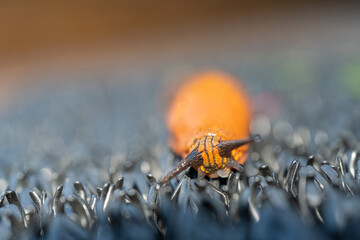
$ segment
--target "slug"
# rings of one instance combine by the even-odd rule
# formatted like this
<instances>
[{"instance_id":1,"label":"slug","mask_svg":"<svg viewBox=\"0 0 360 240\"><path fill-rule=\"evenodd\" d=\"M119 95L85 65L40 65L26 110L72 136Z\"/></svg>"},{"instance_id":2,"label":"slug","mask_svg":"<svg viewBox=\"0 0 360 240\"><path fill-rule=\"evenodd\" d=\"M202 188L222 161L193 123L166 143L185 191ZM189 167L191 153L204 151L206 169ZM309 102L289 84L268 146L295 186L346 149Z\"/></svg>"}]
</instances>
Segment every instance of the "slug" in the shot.
<instances>
[{"instance_id":1,"label":"slug","mask_svg":"<svg viewBox=\"0 0 360 240\"><path fill-rule=\"evenodd\" d=\"M231 169L242 171L244 170L242 164L246 161L248 148L246 144L257 140L261 137L257 135L249 137L249 126L252 114L250 104L246 93L241 85L232 77L226 74L218 72L206 72L197 75L185 82L175 95L168 111L166 120L170 135L169 144L174 153L181 156L183 160L163 178L159 182L160 187L165 184L178 174L190 167L195 168L198 172L198 177L201 178L208 176L211 178L219 177L227 177Z\"/></svg>"}]
</instances>

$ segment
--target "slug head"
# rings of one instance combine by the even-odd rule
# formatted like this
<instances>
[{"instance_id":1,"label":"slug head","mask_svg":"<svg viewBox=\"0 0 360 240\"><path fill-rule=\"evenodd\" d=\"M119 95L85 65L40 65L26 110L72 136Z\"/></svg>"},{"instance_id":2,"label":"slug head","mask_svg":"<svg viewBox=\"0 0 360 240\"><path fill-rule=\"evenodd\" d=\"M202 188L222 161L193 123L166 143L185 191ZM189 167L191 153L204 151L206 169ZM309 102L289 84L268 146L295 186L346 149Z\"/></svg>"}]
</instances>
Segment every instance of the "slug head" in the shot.
<instances>
[{"instance_id":1,"label":"slug head","mask_svg":"<svg viewBox=\"0 0 360 240\"><path fill-rule=\"evenodd\" d=\"M261 139L260 135L254 135L248 138L239 140L232 140L224 141L218 136L214 134L208 134L198 139L192 146L192 150L188 156L184 159L172 170L160 181L160 186L165 184L178 174L186 169L191 166L197 169L200 175L204 176L208 174L213 174L222 169L226 168L226 167L238 169L239 171L239 166L235 164L237 164L232 158L231 152L235 149L246 144L253 142L259 142Z\"/></svg>"}]
</instances>

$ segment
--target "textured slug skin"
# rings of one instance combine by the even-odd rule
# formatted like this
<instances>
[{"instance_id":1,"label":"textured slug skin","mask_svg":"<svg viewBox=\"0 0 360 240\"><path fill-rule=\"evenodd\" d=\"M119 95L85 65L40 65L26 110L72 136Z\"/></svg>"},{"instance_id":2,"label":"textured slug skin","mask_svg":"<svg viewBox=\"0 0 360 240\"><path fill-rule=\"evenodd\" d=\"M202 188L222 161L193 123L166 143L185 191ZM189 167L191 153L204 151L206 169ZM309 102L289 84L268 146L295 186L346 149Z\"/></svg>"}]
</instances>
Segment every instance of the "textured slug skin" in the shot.
<instances>
[{"instance_id":1,"label":"textured slug skin","mask_svg":"<svg viewBox=\"0 0 360 240\"><path fill-rule=\"evenodd\" d=\"M249 124L251 116L251 111L249 101L246 93L239 83L232 77L226 74L218 72L206 72L193 77L183 84L175 95L168 112L167 117L167 123L170 134L169 144L174 152L184 158L188 155L194 142L201 137L209 133L218 135L224 140L242 139L249 137ZM244 153L249 146L243 146L232 151L232 156L237 162L242 164L245 160Z\"/></svg>"}]
</instances>

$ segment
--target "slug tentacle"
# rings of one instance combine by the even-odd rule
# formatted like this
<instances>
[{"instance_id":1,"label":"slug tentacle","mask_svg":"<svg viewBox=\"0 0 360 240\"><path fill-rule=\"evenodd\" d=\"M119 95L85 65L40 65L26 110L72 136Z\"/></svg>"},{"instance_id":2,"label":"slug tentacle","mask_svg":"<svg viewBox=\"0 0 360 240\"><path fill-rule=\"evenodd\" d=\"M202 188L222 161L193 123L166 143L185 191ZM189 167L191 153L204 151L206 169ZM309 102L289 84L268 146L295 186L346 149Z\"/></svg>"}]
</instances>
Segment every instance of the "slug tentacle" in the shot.
<instances>
[{"instance_id":1,"label":"slug tentacle","mask_svg":"<svg viewBox=\"0 0 360 240\"><path fill-rule=\"evenodd\" d=\"M206 176L206 172L205 172L200 168L198 168L198 178L204 178Z\"/></svg>"},{"instance_id":2,"label":"slug tentacle","mask_svg":"<svg viewBox=\"0 0 360 240\"><path fill-rule=\"evenodd\" d=\"M251 138L235 140L224 141L220 143L218 147L219 155L223 157L231 157L231 151L239 147L249 143L255 142L259 142L261 139L260 135L257 134L250 137Z\"/></svg>"},{"instance_id":3,"label":"slug tentacle","mask_svg":"<svg viewBox=\"0 0 360 240\"><path fill-rule=\"evenodd\" d=\"M163 185L170 181L171 179L181 172L187 169L188 167L201 164L202 163L202 159L201 155L199 155L198 149L195 149L184 159L174 168L161 180L160 181L158 184Z\"/></svg>"},{"instance_id":4,"label":"slug tentacle","mask_svg":"<svg viewBox=\"0 0 360 240\"><path fill-rule=\"evenodd\" d=\"M240 172L243 172L244 171L244 167L240 164L236 162L233 158L229 157L231 158L228 158L225 164L226 167L234 169Z\"/></svg>"}]
</instances>

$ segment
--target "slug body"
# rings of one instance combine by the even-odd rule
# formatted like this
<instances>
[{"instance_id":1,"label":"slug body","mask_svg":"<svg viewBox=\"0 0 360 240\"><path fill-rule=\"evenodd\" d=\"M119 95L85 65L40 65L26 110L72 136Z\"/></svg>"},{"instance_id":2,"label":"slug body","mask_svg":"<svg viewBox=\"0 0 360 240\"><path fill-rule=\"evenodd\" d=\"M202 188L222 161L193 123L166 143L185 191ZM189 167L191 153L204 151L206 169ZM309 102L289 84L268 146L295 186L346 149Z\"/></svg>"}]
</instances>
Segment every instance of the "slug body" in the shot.
<instances>
[{"instance_id":1,"label":"slug body","mask_svg":"<svg viewBox=\"0 0 360 240\"><path fill-rule=\"evenodd\" d=\"M170 134L169 145L175 153L181 156L183 160L161 180L161 185L165 183L182 171L191 166L198 170L198 176L203 177L207 175L212 178L220 176L227 177L231 169L235 169L239 171L243 170L242 165L246 159L247 143L254 141L254 137L249 137L249 126L251 115L251 111L247 96L238 83L231 76L216 72L210 72L195 76L183 85L176 94L170 106L166 119Z\"/></svg>"}]
</instances>

